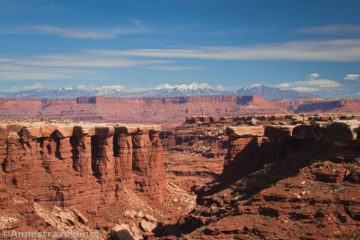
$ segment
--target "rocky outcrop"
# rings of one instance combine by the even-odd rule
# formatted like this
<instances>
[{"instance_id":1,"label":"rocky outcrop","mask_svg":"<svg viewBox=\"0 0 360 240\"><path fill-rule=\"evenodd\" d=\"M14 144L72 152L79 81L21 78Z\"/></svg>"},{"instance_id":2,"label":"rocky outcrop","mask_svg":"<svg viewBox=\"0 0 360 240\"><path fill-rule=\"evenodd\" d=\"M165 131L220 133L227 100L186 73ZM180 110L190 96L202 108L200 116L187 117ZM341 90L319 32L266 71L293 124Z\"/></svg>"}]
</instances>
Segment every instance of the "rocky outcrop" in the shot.
<instances>
[{"instance_id":1,"label":"rocky outcrop","mask_svg":"<svg viewBox=\"0 0 360 240\"><path fill-rule=\"evenodd\" d=\"M222 174L223 178L232 178L242 174L245 174L253 170L257 167L258 163L258 159L259 149L262 142L262 138L264 135L264 126L240 126L238 127L227 128L226 132L229 137L228 151L227 155L225 159L224 169Z\"/></svg>"},{"instance_id":2,"label":"rocky outcrop","mask_svg":"<svg viewBox=\"0 0 360 240\"><path fill-rule=\"evenodd\" d=\"M213 117L205 116L199 116L201 117L196 116L194 117L188 117L185 119L185 123L190 124L197 124L201 123L205 124L208 123L212 123L214 122L214 118Z\"/></svg>"},{"instance_id":3,"label":"rocky outcrop","mask_svg":"<svg viewBox=\"0 0 360 240\"><path fill-rule=\"evenodd\" d=\"M332 128L343 123L351 125L352 131L356 130L356 123L360 118L360 116L355 114L300 114L296 115L286 114L276 114L274 115L256 115L232 117L223 117L219 118L207 116L199 116L187 117L182 125L170 130L165 130L160 133L160 137L165 150L166 160L165 165L171 179L185 189L189 189L194 185L202 185L215 179L221 174L224 166L226 174L222 174L226 178L231 178L231 172L235 169L232 167L227 167L228 163L234 160L231 152L228 151L229 144L238 144L238 149L244 149L241 155L249 155L243 159L241 171L235 170L235 176L238 177L241 172L245 173L262 166L264 162L263 154L267 155L269 159L280 159L289 152L293 150L289 140L294 132L294 137L298 139L313 137L311 138L320 137L321 128L330 129L326 127L334 121ZM269 149L265 154L265 141ZM234 139L234 142L228 142L228 138ZM325 131L336 132L331 130L323 130ZM329 134L323 133L330 138ZM356 138L355 133L352 138ZM345 140L344 144L348 144ZM317 127L313 124L316 123Z\"/></svg>"},{"instance_id":4,"label":"rocky outcrop","mask_svg":"<svg viewBox=\"0 0 360 240\"><path fill-rule=\"evenodd\" d=\"M156 234L160 236L182 235L187 239L285 239L291 238L300 239L326 239L330 238L351 239L356 239L360 236L359 208L360 204L359 191L360 146L358 139L360 122L352 117L318 116L322 121L315 121L312 117L282 116L273 117L263 116L258 116L256 125L228 126L226 132L229 138L228 149L221 178L200 190L195 209L185 217L180 219L176 225L158 228ZM240 121L249 121L246 117ZM267 124L258 124L263 121Z\"/></svg>"},{"instance_id":5,"label":"rocky outcrop","mask_svg":"<svg viewBox=\"0 0 360 240\"><path fill-rule=\"evenodd\" d=\"M160 126L90 124L86 123L78 124L53 124L39 123L0 124L0 157L2 165L0 187L5 189L1 193L3 197L0 201L1 206L6 207L6 195L11 196L16 193L26 198L28 202L35 202L47 205L55 205L83 210L93 210L104 204L115 204L121 200L124 193L127 189L147 198L160 203L164 200L165 188L165 178L163 168L163 152L159 137Z\"/></svg>"},{"instance_id":6,"label":"rocky outcrop","mask_svg":"<svg viewBox=\"0 0 360 240\"><path fill-rule=\"evenodd\" d=\"M190 117L186 118L185 123L171 130L165 130L160 133L161 142L165 150L165 169L170 179L184 189L189 190L198 186L204 185L204 183L212 181L222 172L224 159L226 152L225 146L223 145L227 138L225 135L225 130L222 123L220 123L212 117L204 116L199 117Z\"/></svg>"}]
</instances>

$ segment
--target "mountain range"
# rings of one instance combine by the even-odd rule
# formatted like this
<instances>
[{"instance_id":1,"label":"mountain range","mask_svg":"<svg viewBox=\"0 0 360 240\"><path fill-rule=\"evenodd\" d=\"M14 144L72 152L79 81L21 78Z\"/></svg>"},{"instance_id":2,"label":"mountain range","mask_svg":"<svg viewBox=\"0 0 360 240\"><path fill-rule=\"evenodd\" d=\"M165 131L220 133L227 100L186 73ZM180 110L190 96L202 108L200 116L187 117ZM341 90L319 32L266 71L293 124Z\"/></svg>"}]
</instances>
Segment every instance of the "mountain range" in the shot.
<instances>
[{"instance_id":1,"label":"mountain range","mask_svg":"<svg viewBox=\"0 0 360 240\"><path fill-rule=\"evenodd\" d=\"M71 98L85 96L125 97L136 97L151 98L172 97L195 96L226 95L226 96L233 95L243 96L246 95L259 95L266 99L296 99L313 98L318 96L307 93L303 93L289 89L282 89L258 84L248 87L242 87L235 91L224 90L224 88L220 86L212 86L206 83L194 83L190 84L184 84L176 85L164 84L155 88L141 91L125 90L123 86L119 85L114 85L98 87L88 87L82 86L67 88L55 88L38 86L26 89L21 89L9 92L0 92L0 98Z\"/></svg>"}]
</instances>

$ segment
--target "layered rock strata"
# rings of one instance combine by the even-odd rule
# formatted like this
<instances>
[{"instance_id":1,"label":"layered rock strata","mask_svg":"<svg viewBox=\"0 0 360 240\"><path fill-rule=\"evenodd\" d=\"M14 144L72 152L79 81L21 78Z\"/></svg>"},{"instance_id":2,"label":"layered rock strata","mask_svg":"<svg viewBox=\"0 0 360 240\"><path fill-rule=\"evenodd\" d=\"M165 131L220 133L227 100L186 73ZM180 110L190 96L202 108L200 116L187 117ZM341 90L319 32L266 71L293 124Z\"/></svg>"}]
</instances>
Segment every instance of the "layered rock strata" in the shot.
<instances>
[{"instance_id":1,"label":"layered rock strata","mask_svg":"<svg viewBox=\"0 0 360 240\"><path fill-rule=\"evenodd\" d=\"M151 98L126 98L104 97L99 96L93 97L66 98L60 99L51 98L39 99L0 99L0 119L6 120L23 119L70 119L76 121L112 122L162 124L170 127L174 127L181 123L186 116L205 115L216 117L229 117L244 116L254 114L264 114L319 113L329 112L334 113L352 113L360 111L360 99L322 99L276 100L265 100L255 94L250 96L199 96L177 97ZM207 119L195 119L195 121L211 121L211 118Z\"/></svg>"},{"instance_id":2,"label":"layered rock strata","mask_svg":"<svg viewBox=\"0 0 360 240\"><path fill-rule=\"evenodd\" d=\"M228 167L228 163L224 164L225 158L232 158L231 153L227 151L229 143L228 138L235 140L230 144L238 144L237 149L247 148L242 153L243 159L241 170L244 173L256 168L263 162L261 154L266 154L269 158L278 159L291 150L290 146L284 146L279 144L280 142L289 143L289 138L292 134L292 130L297 125L301 125L305 128L310 128L315 123L319 126L326 125L334 121L339 123L344 122L350 124L355 123L360 120L360 116L356 114L275 114L277 115L256 115L232 117L223 117L219 118L207 116L197 116L187 117L182 125L170 130L165 130L160 133L160 137L165 150L166 158L165 166L170 178L186 189L190 189L192 185L204 185L204 183L212 181L220 175L225 165L225 174L221 174L231 179L231 172L234 166ZM242 136L237 136L228 131L228 129L242 131ZM267 153L265 153L263 141L270 141ZM265 135L273 136L264 138L264 126L274 126L273 128L267 127ZM240 174L237 170L235 174ZM287 152L283 149L289 149ZM303 127L298 127L297 130Z\"/></svg>"},{"instance_id":3,"label":"layered rock strata","mask_svg":"<svg viewBox=\"0 0 360 240\"><path fill-rule=\"evenodd\" d=\"M0 158L2 166L0 185L2 189L1 194L3 198L0 201L2 207L6 207L7 202L11 196L20 194L30 202L38 202L46 205L55 205L83 210L95 209L99 206L120 202L126 189L132 190L139 195L155 201L162 202L164 198L165 180L163 169L163 151L159 138L160 127L155 125L141 125L77 124L21 123L17 124L0 124Z\"/></svg>"},{"instance_id":4,"label":"layered rock strata","mask_svg":"<svg viewBox=\"0 0 360 240\"><path fill-rule=\"evenodd\" d=\"M341 239L357 239L360 235L359 229L360 225L359 211L360 207L359 191L360 147L359 134L360 121L353 119L336 119L331 115L332 121L316 121L312 120L306 123L300 123L275 125L243 126L228 127L226 132L229 138L227 154L222 175L219 180L206 186L199 193L195 209L185 217L179 220L177 225L157 229L158 236L164 236L181 235L188 239L326 239L332 238ZM322 119L327 116L317 116ZM172 229L171 233L166 229Z\"/></svg>"}]
</instances>

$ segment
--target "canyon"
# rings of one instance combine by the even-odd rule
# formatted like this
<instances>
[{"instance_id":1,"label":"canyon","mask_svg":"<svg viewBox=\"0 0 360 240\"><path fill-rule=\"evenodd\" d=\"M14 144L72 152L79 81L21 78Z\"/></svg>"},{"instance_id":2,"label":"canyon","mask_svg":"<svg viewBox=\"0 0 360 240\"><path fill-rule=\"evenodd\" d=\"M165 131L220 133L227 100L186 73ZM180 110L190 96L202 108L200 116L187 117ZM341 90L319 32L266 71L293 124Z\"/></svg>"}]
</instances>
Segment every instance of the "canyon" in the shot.
<instances>
[{"instance_id":1,"label":"canyon","mask_svg":"<svg viewBox=\"0 0 360 240\"><path fill-rule=\"evenodd\" d=\"M174 127L181 124L187 116L237 117L236 116L290 113L320 113L324 112L345 113L357 112L360 111L360 99L322 99L318 98L294 100L265 100L261 97L257 95L243 96L215 96L208 96L170 97L164 98L126 98L104 97L86 97L55 99L0 99L0 120L49 120L53 119L78 121L135 123L160 124L165 128Z\"/></svg>"},{"instance_id":2,"label":"canyon","mask_svg":"<svg viewBox=\"0 0 360 240\"><path fill-rule=\"evenodd\" d=\"M60 123L30 122L26 123L0 124L0 156L2 165L0 187L0 210L1 214L0 225L1 230L15 229L19 231L32 230L75 230L88 231L95 228L105 237L114 224L122 218L125 210L129 208L134 212L137 207L143 214L150 213L153 220L155 216L160 218L166 218L158 209L154 210L150 204L158 203L162 204L164 209L172 207L165 204L167 192L163 161L163 149L159 140L160 125L128 125L84 123L80 124ZM163 213L171 212L163 209ZM183 209L177 206L181 212Z\"/></svg>"},{"instance_id":3,"label":"canyon","mask_svg":"<svg viewBox=\"0 0 360 240\"><path fill-rule=\"evenodd\" d=\"M175 224L164 224L154 231L159 239L330 239L359 239L360 217L359 181L360 165L360 115L315 114L314 115L286 115L252 116L212 120L196 117L187 119L187 124L195 127L204 125L215 130L222 124L224 132L218 132L218 136L226 135L228 139L225 143L226 154L220 175L200 188L194 189L197 195L197 204L194 209ZM178 130L174 134L181 136L182 132Z\"/></svg>"},{"instance_id":4,"label":"canyon","mask_svg":"<svg viewBox=\"0 0 360 240\"><path fill-rule=\"evenodd\" d=\"M236 116L196 116L183 118L183 123L173 128L161 129L161 125L139 124L75 122L70 120L26 121L4 121L0 126L1 181L0 186L0 229L22 231L79 231L84 233L95 231L99 234L91 239L279 239L294 238L298 239L359 238L360 184L360 115L351 113L291 114L286 112L281 114ZM249 98L264 105L263 99ZM301 103L292 101L293 106ZM241 101L248 102L247 97Z\"/></svg>"}]
</instances>

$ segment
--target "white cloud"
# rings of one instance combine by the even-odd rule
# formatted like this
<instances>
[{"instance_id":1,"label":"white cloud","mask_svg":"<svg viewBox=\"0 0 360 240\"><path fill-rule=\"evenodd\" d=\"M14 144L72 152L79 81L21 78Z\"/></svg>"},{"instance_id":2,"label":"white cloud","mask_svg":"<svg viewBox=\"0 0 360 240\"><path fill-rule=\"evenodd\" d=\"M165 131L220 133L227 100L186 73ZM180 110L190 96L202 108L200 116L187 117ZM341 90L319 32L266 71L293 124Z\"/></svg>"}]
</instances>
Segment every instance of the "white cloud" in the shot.
<instances>
[{"instance_id":1,"label":"white cloud","mask_svg":"<svg viewBox=\"0 0 360 240\"><path fill-rule=\"evenodd\" d=\"M55 35L57 35L68 38L87 39L107 39L112 38L116 36L116 34L111 31L105 32L107 31L95 31L76 29L64 28L52 26L42 25L34 25L36 26L32 26L32 28L40 32L47 33Z\"/></svg>"},{"instance_id":2,"label":"white cloud","mask_svg":"<svg viewBox=\"0 0 360 240\"><path fill-rule=\"evenodd\" d=\"M203 69L199 67L185 66L151 66L146 68L154 70L175 71L179 71L194 70L199 70Z\"/></svg>"},{"instance_id":3,"label":"white cloud","mask_svg":"<svg viewBox=\"0 0 360 240\"><path fill-rule=\"evenodd\" d=\"M142 33L150 31L146 26L144 26L141 20L131 20L131 25L127 26L121 26L110 28L98 29L100 28L71 28L63 27L48 25L32 25L11 27L2 26L0 29L0 34L46 34L55 35L67 38L78 39L109 39L114 38L120 35Z\"/></svg>"},{"instance_id":4,"label":"white cloud","mask_svg":"<svg viewBox=\"0 0 360 240\"><path fill-rule=\"evenodd\" d=\"M307 76L309 79L315 79L319 77L321 75L317 73L312 73Z\"/></svg>"},{"instance_id":5,"label":"white cloud","mask_svg":"<svg viewBox=\"0 0 360 240\"><path fill-rule=\"evenodd\" d=\"M297 41L272 44L264 44L252 45L241 47L217 47L213 46L181 49L144 49L122 50L93 50L90 52L95 52L102 55L139 57L160 58L181 58L198 59L221 60L278 60L301 61L360 61L360 39L340 39L342 40L306 41Z\"/></svg>"},{"instance_id":6,"label":"white cloud","mask_svg":"<svg viewBox=\"0 0 360 240\"><path fill-rule=\"evenodd\" d=\"M8 58L7 58L0 58L0 63L3 62L8 62L12 60Z\"/></svg>"},{"instance_id":7,"label":"white cloud","mask_svg":"<svg viewBox=\"0 0 360 240\"><path fill-rule=\"evenodd\" d=\"M286 83L282 83L277 86L279 88L287 89L290 88L290 84L285 82Z\"/></svg>"},{"instance_id":8,"label":"white cloud","mask_svg":"<svg viewBox=\"0 0 360 240\"><path fill-rule=\"evenodd\" d=\"M20 91L27 91L41 89L47 88L41 83L35 83L30 85L25 86L21 86L13 87L9 90L11 91L15 91L13 92Z\"/></svg>"},{"instance_id":9,"label":"white cloud","mask_svg":"<svg viewBox=\"0 0 360 240\"><path fill-rule=\"evenodd\" d=\"M279 84L278 87L284 89L292 89L301 92L317 92L315 91L334 89L341 87L340 83L334 80L326 79L322 79L320 78L320 74L316 73L312 73L308 75L307 74L307 79L302 81L286 82Z\"/></svg>"},{"instance_id":10,"label":"white cloud","mask_svg":"<svg viewBox=\"0 0 360 240\"><path fill-rule=\"evenodd\" d=\"M299 92L315 92L320 90L318 88L302 87L296 87L292 88L292 89Z\"/></svg>"},{"instance_id":11,"label":"white cloud","mask_svg":"<svg viewBox=\"0 0 360 240\"><path fill-rule=\"evenodd\" d=\"M318 79L314 80L310 79L310 80L303 81L299 81L296 83L311 86L315 86L321 88L335 88L340 87L340 85L337 81L333 80L325 79Z\"/></svg>"},{"instance_id":12,"label":"white cloud","mask_svg":"<svg viewBox=\"0 0 360 240\"><path fill-rule=\"evenodd\" d=\"M76 79L83 78L92 79L101 74L98 71L92 70L77 69L57 68L38 67L24 66L18 65L15 63L10 65L0 65L0 81L17 80L53 80L72 79Z\"/></svg>"},{"instance_id":13,"label":"white cloud","mask_svg":"<svg viewBox=\"0 0 360 240\"><path fill-rule=\"evenodd\" d=\"M297 30L298 33L307 33L326 34L331 34L346 33L350 33L354 34L356 33L360 33L360 25L340 24L335 24L331 25L328 25L313 27L302 28Z\"/></svg>"},{"instance_id":14,"label":"white cloud","mask_svg":"<svg viewBox=\"0 0 360 240\"><path fill-rule=\"evenodd\" d=\"M348 80L356 80L360 78L360 74L347 74L345 78L343 79Z\"/></svg>"},{"instance_id":15,"label":"white cloud","mask_svg":"<svg viewBox=\"0 0 360 240\"><path fill-rule=\"evenodd\" d=\"M77 54L49 55L44 55L21 58L22 57L1 59L0 64L0 81L17 80L50 80L73 79L101 79L105 74L99 70L101 69L108 68L125 68L139 66L145 66L155 64L163 64L169 61L145 59L147 60L137 59L127 59L114 56L106 56L87 53L81 53Z\"/></svg>"},{"instance_id":16,"label":"white cloud","mask_svg":"<svg viewBox=\"0 0 360 240\"><path fill-rule=\"evenodd\" d=\"M119 68L136 66L162 63L166 63L166 61L154 60L145 60L131 59L133 60L123 58L108 56L98 56L95 54L77 54L72 55L50 55L38 56L31 58L18 60L19 64L30 66L55 67L78 68Z\"/></svg>"}]
</instances>

